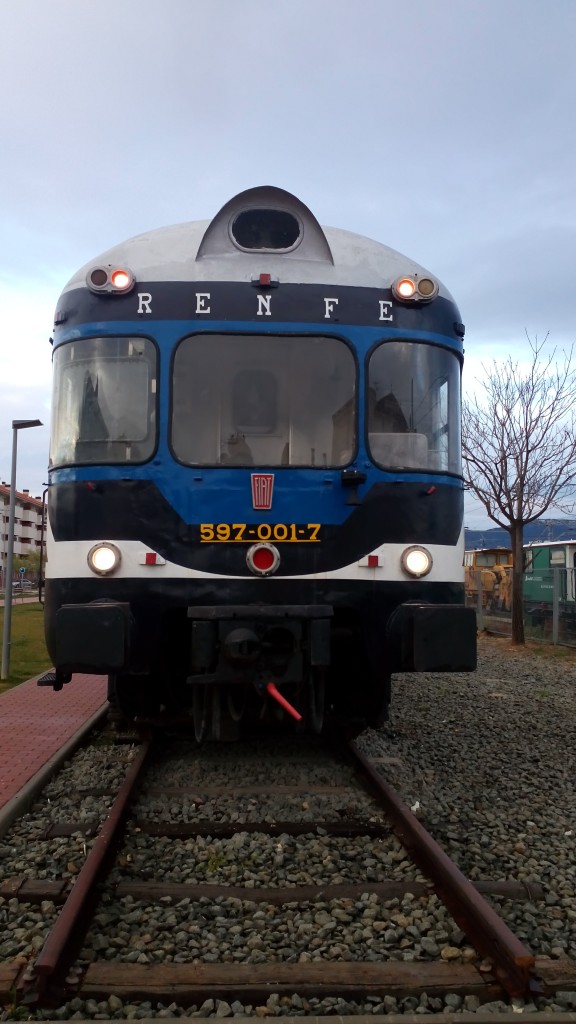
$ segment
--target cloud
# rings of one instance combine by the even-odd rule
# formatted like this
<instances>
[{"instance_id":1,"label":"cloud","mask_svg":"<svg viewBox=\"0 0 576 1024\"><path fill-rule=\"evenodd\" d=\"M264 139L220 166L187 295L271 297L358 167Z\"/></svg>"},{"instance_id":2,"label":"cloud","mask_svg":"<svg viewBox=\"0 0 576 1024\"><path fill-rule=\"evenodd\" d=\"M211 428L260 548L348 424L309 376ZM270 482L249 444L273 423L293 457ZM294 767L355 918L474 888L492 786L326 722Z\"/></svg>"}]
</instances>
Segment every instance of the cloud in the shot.
<instances>
[{"instance_id":1,"label":"cloud","mask_svg":"<svg viewBox=\"0 0 576 1024\"><path fill-rule=\"evenodd\" d=\"M322 223L369 235L416 259L444 281L456 299L467 327L466 346L468 360L525 345L524 331L550 335L558 346L568 346L574 338L572 258L575 221L576 137L569 124L576 99L576 5L571 1L509 0L500 6L480 0L407 0L401 6L389 0L241 0L122 0L101 0L96 6L65 0L21 0L0 12L0 130L4 152L0 172L0 265L4 337L0 353L0 437L4 439L15 401L18 415L38 415L50 398L50 351L46 343L60 290L77 268L121 240L165 224L212 217L233 194L257 184L273 183L299 195ZM29 436L23 448L40 443Z\"/></svg>"}]
</instances>

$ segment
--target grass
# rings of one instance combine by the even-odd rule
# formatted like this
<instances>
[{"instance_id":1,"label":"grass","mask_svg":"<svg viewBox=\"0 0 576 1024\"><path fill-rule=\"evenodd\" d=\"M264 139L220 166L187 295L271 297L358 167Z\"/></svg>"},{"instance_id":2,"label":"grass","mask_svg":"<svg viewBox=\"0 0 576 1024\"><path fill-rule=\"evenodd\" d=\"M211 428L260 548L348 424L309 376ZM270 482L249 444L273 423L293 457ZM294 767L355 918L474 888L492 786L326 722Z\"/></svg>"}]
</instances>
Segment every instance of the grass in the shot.
<instances>
[{"instance_id":1,"label":"grass","mask_svg":"<svg viewBox=\"0 0 576 1024\"><path fill-rule=\"evenodd\" d=\"M20 603L14 602L12 609L10 662L8 680L0 681L0 693L18 684L47 670L52 666L44 641L43 608L40 603ZM3 634L4 608L0 609L0 639Z\"/></svg>"}]
</instances>

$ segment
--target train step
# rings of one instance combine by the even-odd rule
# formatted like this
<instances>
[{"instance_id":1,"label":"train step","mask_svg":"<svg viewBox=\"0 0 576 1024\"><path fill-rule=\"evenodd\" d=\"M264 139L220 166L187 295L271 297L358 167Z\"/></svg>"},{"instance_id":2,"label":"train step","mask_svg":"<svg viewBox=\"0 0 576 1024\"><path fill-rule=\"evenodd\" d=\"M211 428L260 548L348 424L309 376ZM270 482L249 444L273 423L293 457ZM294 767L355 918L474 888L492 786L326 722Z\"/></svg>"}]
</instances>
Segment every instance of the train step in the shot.
<instances>
[{"instance_id":1,"label":"train step","mask_svg":"<svg viewBox=\"0 0 576 1024\"><path fill-rule=\"evenodd\" d=\"M53 686L55 683L57 678L55 669L51 669L42 676L38 678L37 683L38 686Z\"/></svg>"}]
</instances>

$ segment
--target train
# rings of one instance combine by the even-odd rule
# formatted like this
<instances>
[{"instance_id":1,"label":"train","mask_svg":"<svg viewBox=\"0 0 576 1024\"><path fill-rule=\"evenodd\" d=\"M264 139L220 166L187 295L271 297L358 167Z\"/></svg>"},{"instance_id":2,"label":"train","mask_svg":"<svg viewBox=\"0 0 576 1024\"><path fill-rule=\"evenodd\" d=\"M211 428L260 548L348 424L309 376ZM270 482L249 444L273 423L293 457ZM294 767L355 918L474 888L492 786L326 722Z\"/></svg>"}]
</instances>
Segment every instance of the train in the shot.
<instances>
[{"instance_id":1,"label":"train","mask_svg":"<svg viewBox=\"0 0 576 1024\"><path fill-rule=\"evenodd\" d=\"M355 732L388 720L393 672L473 671L477 662L475 612L465 607L461 401L464 326L454 299L434 274L380 242L346 230L322 226L301 199L275 186L259 186L234 195L213 218L154 230L114 246L76 272L60 295L54 320L52 421L49 468L45 620L46 642L54 667L42 682L60 691L77 672L107 675L110 709L125 721L182 721L192 727L196 740L233 738L251 730L293 730L317 734L339 727Z\"/></svg>"},{"instance_id":2,"label":"train","mask_svg":"<svg viewBox=\"0 0 576 1024\"><path fill-rule=\"evenodd\" d=\"M558 599L573 608L576 601L576 539L542 542L534 542L524 546L524 600L532 605L536 602L544 605L553 601L554 589L554 569L564 570L558 574Z\"/></svg>"}]
</instances>

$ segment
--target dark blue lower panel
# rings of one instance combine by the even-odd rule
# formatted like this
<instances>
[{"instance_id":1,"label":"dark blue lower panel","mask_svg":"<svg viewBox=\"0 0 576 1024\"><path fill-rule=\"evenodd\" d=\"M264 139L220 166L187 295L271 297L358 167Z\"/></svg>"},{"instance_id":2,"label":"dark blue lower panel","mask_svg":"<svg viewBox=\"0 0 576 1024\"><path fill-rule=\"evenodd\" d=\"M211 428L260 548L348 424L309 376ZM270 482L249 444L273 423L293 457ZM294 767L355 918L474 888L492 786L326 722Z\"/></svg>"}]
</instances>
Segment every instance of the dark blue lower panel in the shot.
<instances>
[{"instance_id":1,"label":"dark blue lower panel","mask_svg":"<svg viewBox=\"0 0 576 1024\"><path fill-rule=\"evenodd\" d=\"M71 671L162 673L168 670L180 675L189 673L192 625L195 607L199 607L198 619L206 619L206 608L222 609L243 606L243 622L251 618L245 607L253 605L255 621L263 617L262 610L287 606L290 618L310 620L314 608L330 609L333 652L345 647L369 673L411 670L467 670L475 668L475 619L473 611L463 608L463 586L455 584L435 584L422 581L395 583L269 579L233 580L146 581L88 579L46 581L45 612L47 646L56 666ZM297 607L308 609L299 617Z\"/></svg>"}]
</instances>

